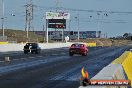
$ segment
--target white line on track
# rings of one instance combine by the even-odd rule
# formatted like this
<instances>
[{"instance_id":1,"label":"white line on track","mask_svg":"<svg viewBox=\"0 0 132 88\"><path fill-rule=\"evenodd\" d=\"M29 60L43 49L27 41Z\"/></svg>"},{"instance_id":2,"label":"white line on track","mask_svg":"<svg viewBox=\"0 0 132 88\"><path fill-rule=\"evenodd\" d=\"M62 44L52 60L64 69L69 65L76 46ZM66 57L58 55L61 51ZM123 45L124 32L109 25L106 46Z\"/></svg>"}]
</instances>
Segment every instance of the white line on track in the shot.
<instances>
[{"instance_id":1,"label":"white line on track","mask_svg":"<svg viewBox=\"0 0 132 88\"><path fill-rule=\"evenodd\" d=\"M0 63L4 62L6 61L0 61Z\"/></svg>"}]
</instances>

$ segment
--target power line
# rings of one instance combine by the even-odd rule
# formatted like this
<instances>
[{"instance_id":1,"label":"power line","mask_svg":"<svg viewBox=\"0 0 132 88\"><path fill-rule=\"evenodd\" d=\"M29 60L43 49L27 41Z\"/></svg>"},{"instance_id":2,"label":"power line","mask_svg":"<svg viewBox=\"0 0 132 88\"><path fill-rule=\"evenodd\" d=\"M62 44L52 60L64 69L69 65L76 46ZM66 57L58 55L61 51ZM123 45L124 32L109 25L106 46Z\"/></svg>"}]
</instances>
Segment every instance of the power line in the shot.
<instances>
[{"instance_id":1,"label":"power line","mask_svg":"<svg viewBox=\"0 0 132 88\"><path fill-rule=\"evenodd\" d=\"M62 7L60 7L57 9L62 10L74 11L85 12L89 12L94 13L92 12L97 13L103 13L101 12L108 13L112 13L110 14L114 13L127 14L132 14L132 12L130 11L111 11L97 10L90 10L80 9L68 8ZM38 6L41 8L48 10L55 10L57 8L54 7L48 7Z\"/></svg>"}]
</instances>

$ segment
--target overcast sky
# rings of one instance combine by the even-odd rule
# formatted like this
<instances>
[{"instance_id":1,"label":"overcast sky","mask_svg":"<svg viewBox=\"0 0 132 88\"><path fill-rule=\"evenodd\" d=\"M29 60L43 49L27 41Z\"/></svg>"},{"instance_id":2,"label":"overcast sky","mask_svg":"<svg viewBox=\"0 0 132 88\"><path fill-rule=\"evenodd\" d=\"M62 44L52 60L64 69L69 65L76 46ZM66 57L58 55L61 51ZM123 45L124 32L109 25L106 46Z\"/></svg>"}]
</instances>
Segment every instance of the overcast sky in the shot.
<instances>
[{"instance_id":1,"label":"overcast sky","mask_svg":"<svg viewBox=\"0 0 132 88\"><path fill-rule=\"evenodd\" d=\"M100 30L104 33L107 33L109 37L110 36L116 36L124 34L126 32L131 32L132 34L132 13L124 13L127 12L132 12L132 0L59 0L60 2L58 6L67 8L76 9L90 10L99 11L107 11L105 12L99 13L101 15L97 15L98 13L99 12L87 12L77 11L67 11L71 13L71 30L77 30L77 22L75 18L79 12L79 26L80 30L91 31L96 31ZM25 20L25 9L24 5L30 0L4 0L5 6L5 16L6 18L5 23L5 27L8 28L19 29L24 30ZM57 1L55 0L33 0L34 5L36 5L34 13L34 26L35 30L42 30L43 22L44 24L43 17L46 11L50 11L43 8L46 7L54 7L56 6L55 2ZM0 18L2 17L2 0L0 0ZM118 12L125 12L123 13L110 13L111 11ZM15 16L10 15L12 14L15 14ZM103 15L105 14L108 14L108 16ZM1 24L1 20L0 19L0 24ZM69 28L65 29L68 30L68 29ZM93 17L90 17L91 16Z\"/></svg>"}]
</instances>

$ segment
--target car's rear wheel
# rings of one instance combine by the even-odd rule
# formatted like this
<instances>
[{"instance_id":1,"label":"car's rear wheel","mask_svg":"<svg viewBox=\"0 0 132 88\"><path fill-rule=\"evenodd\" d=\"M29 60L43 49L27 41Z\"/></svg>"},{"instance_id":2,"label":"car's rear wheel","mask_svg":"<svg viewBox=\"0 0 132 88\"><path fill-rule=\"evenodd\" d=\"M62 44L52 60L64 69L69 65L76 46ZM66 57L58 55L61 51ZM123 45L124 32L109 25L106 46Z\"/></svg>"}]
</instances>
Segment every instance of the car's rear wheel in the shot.
<instances>
[{"instance_id":1,"label":"car's rear wheel","mask_svg":"<svg viewBox=\"0 0 132 88\"><path fill-rule=\"evenodd\" d=\"M33 52L35 51L31 51L31 54L35 53Z\"/></svg>"},{"instance_id":2,"label":"car's rear wheel","mask_svg":"<svg viewBox=\"0 0 132 88\"><path fill-rule=\"evenodd\" d=\"M39 54L39 51L37 50L36 49L35 54Z\"/></svg>"},{"instance_id":3,"label":"car's rear wheel","mask_svg":"<svg viewBox=\"0 0 132 88\"><path fill-rule=\"evenodd\" d=\"M87 51L86 51L81 55L83 56L87 56Z\"/></svg>"},{"instance_id":4,"label":"car's rear wheel","mask_svg":"<svg viewBox=\"0 0 132 88\"><path fill-rule=\"evenodd\" d=\"M41 52L41 50L39 49L37 51L39 55Z\"/></svg>"},{"instance_id":5,"label":"car's rear wheel","mask_svg":"<svg viewBox=\"0 0 132 88\"><path fill-rule=\"evenodd\" d=\"M29 54L27 53L29 52L24 50L24 54Z\"/></svg>"},{"instance_id":6,"label":"car's rear wheel","mask_svg":"<svg viewBox=\"0 0 132 88\"><path fill-rule=\"evenodd\" d=\"M73 56L74 54L70 52L69 55L69 56Z\"/></svg>"}]
</instances>

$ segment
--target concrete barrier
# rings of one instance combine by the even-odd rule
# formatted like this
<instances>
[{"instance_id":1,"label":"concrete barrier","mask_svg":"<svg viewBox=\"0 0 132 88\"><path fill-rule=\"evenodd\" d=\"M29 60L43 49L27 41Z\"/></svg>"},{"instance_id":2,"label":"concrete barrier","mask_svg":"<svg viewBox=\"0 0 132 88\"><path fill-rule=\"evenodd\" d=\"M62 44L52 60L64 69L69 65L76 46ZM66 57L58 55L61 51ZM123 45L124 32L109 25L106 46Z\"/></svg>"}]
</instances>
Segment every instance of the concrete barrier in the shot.
<instances>
[{"instance_id":1,"label":"concrete barrier","mask_svg":"<svg viewBox=\"0 0 132 88\"><path fill-rule=\"evenodd\" d=\"M128 56L127 57L122 64L126 74L128 78L131 82L131 87L132 85L132 52L129 52Z\"/></svg>"},{"instance_id":2,"label":"concrete barrier","mask_svg":"<svg viewBox=\"0 0 132 88\"><path fill-rule=\"evenodd\" d=\"M86 45L89 47L96 47L98 45L95 43L87 43Z\"/></svg>"},{"instance_id":3,"label":"concrete barrier","mask_svg":"<svg viewBox=\"0 0 132 88\"><path fill-rule=\"evenodd\" d=\"M0 52L5 52L18 51L23 51L23 48L25 44L4 44L0 45ZM68 43L39 43L39 44L42 50L43 49L48 49L57 48L68 47L73 43L70 42L66 42Z\"/></svg>"},{"instance_id":4,"label":"concrete barrier","mask_svg":"<svg viewBox=\"0 0 132 88\"><path fill-rule=\"evenodd\" d=\"M124 71L122 67L122 65L118 64L111 64L107 66L102 69L97 75L92 78L93 79L126 79L126 77L124 73Z\"/></svg>"},{"instance_id":5,"label":"concrete barrier","mask_svg":"<svg viewBox=\"0 0 132 88\"><path fill-rule=\"evenodd\" d=\"M124 52L119 58L118 58L113 61L112 64L122 64L127 57L129 53L129 51Z\"/></svg>"},{"instance_id":6,"label":"concrete barrier","mask_svg":"<svg viewBox=\"0 0 132 88\"><path fill-rule=\"evenodd\" d=\"M125 80L129 79L131 82L131 87L132 85L132 53L131 51L127 51L123 53L120 57L116 59L109 65L105 67L96 75L91 79L99 79L97 80L102 79L112 80L115 79L127 79ZM127 86L123 86L119 87L115 86L90 86L84 87L80 86L79 88L128 88Z\"/></svg>"},{"instance_id":7,"label":"concrete barrier","mask_svg":"<svg viewBox=\"0 0 132 88\"><path fill-rule=\"evenodd\" d=\"M8 42L0 42L0 46L2 44L8 44Z\"/></svg>"},{"instance_id":8,"label":"concrete barrier","mask_svg":"<svg viewBox=\"0 0 132 88\"><path fill-rule=\"evenodd\" d=\"M107 66L102 69L98 74L94 76L91 80L113 80L122 79L126 79L126 76L125 76L123 68L121 64L111 64ZM78 88L119 88L119 86L89 86L85 87L81 86ZM125 86L120 86L120 88L128 88Z\"/></svg>"},{"instance_id":9,"label":"concrete barrier","mask_svg":"<svg viewBox=\"0 0 132 88\"><path fill-rule=\"evenodd\" d=\"M118 58L111 63L116 64L121 64L122 65L125 72L128 78L131 82L131 87L132 85L132 52L131 51L127 51Z\"/></svg>"}]
</instances>

